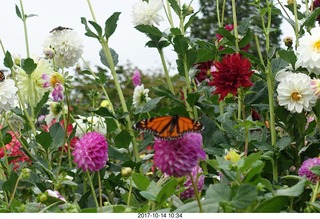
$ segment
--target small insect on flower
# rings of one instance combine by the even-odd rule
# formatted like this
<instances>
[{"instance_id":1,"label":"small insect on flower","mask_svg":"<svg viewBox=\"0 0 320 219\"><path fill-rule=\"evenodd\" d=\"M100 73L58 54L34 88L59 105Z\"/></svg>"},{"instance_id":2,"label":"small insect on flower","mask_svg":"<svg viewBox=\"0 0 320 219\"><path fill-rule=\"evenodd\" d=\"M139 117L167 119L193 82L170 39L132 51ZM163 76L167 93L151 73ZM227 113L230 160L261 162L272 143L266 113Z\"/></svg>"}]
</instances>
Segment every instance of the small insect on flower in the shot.
<instances>
[{"instance_id":1,"label":"small insect on flower","mask_svg":"<svg viewBox=\"0 0 320 219\"><path fill-rule=\"evenodd\" d=\"M50 33L52 33L56 31L69 30L74 30L71 28L59 26L55 28L50 31Z\"/></svg>"},{"instance_id":2,"label":"small insect on flower","mask_svg":"<svg viewBox=\"0 0 320 219\"><path fill-rule=\"evenodd\" d=\"M0 82L3 82L5 79L5 75L1 70L0 72Z\"/></svg>"}]
</instances>

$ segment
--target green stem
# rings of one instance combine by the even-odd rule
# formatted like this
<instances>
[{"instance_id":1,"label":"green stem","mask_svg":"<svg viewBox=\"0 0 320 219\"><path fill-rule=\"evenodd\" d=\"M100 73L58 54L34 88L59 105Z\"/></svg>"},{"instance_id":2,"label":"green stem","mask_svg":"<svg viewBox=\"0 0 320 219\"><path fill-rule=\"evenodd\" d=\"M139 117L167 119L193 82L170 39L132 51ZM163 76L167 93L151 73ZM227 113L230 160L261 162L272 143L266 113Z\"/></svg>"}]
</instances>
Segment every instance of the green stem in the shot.
<instances>
[{"instance_id":1,"label":"green stem","mask_svg":"<svg viewBox=\"0 0 320 219\"><path fill-rule=\"evenodd\" d=\"M238 38L239 40L238 33L237 17L236 14L236 7L235 0L232 0L232 7L233 21L234 29L233 29L235 37L235 44L237 51L239 51Z\"/></svg>"},{"instance_id":2,"label":"green stem","mask_svg":"<svg viewBox=\"0 0 320 219\"><path fill-rule=\"evenodd\" d=\"M298 47L299 43L298 41L299 37L299 30L298 17L297 8L297 4L296 0L293 0L294 19L295 20L294 24L295 23L294 29L296 40L296 48Z\"/></svg>"},{"instance_id":3,"label":"green stem","mask_svg":"<svg viewBox=\"0 0 320 219\"><path fill-rule=\"evenodd\" d=\"M10 207L11 204L15 195L18 185L18 184L22 177L22 174L20 174L15 184L14 189L11 195L11 197L9 201L8 206Z\"/></svg>"},{"instance_id":4,"label":"green stem","mask_svg":"<svg viewBox=\"0 0 320 219\"><path fill-rule=\"evenodd\" d=\"M98 180L99 192L99 196L100 208L100 212L102 212L102 205L103 207L102 200L102 189L101 180L100 171L98 171Z\"/></svg>"},{"instance_id":5,"label":"green stem","mask_svg":"<svg viewBox=\"0 0 320 219\"><path fill-rule=\"evenodd\" d=\"M310 201L312 203L314 203L316 201L317 197L317 196L319 193L320 186L320 182L319 179L316 183L315 187L312 189L312 195Z\"/></svg>"},{"instance_id":6,"label":"green stem","mask_svg":"<svg viewBox=\"0 0 320 219\"><path fill-rule=\"evenodd\" d=\"M173 87L169 74L168 70L164 56L163 51L162 49L158 49L158 51L160 55L161 60L165 74L166 79L169 89L170 90L172 94L174 94L174 90Z\"/></svg>"},{"instance_id":7,"label":"green stem","mask_svg":"<svg viewBox=\"0 0 320 219\"><path fill-rule=\"evenodd\" d=\"M195 181L195 178L194 180L191 172L189 175L189 176L192 183L193 188L194 190L194 194L198 204L200 214L201 213L203 213L203 210L202 205L200 199L200 195L198 191L197 185Z\"/></svg>"},{"instance_id":8,"label":"green stem","mask_svg":"<svg viewBox=\"0 0 320 219\"><path fill-rule=\"evenodd\" d=\"M96 19L93 8L91 4L90 0L87 0L87 1L89 8L91 14L94 22L97 23L96 20Z\"/></svg>"},{"instance_id":9,"label":"green stem","mask_svg":"<svg viewBox=\"0 0 320 219\"><path fill-rule=\"evenodd\" d=\"M88 180L89 182L93 197L93 198L95 202L97 210L99 208L99 204L97 199L93 185L89 171L86 171Z\"/></svg>"},{"instance_id":10,"label":"green stem","mask_svg":"<svg viewBox=\"0 0 320 219\"><path fill-rule=\"evenodd\" d=\"M216 12L218 24L219 27L222 27L222 24L220 18L219 2L219 1L220 0L216 0Z\"/></svg>"},{"instance_id":11,"label":"green stem","mask_svg":"<svg viewBox=\"0 0 320 219\"><path fill-rule=\"evenodd\" d=\"M166 8L164 7L165 12L167 17L170 24L170 27L173 28L174 28L174 25L172 17L171 8L168 0L166 0Z\"/></svg>"},{"instance_id":12,"label":"green stem","mask_svg":"<svg viewBox=\"0 0 320 219\"><path fill-rule=\"evenodd\" d=\"M127 203L127 207L131 206L130 205L132 190L133 186L132 183L133 185L132 174L130 177L130 185L128 194Z\"/></svg>"},{"instance_id":13,"label":"green stem","mask_svg":"<svg viewBox=\"0 0 320 219\"><path fill-rule=\"evenodd\" d=\"M244 98L245 94L244 96L244 91L242 90L243 91L239 91L239 98L241 99L240 104L241 102L241 108L243 121L245 129L245 139L244 152L244 156L247 156L248 154L249 135L249 131L248 127L245 123L246 119L245 107Z\"/></svg>"},{"instance_id":14,"label":"green stem","mask_svg":"<svg viewBox=\"0 0 320 219\"><path fill-rule=\"evenodd\" d=\"M223 0L222 10L221 15L221 28L224 24L224 16L225 12L226 0Z\"/></svg>"},{"instance_id":15,"label":"green stem","mask_svg":"<svg viewBox=\"0 0 320 219\"><path fill-rule=\"evenodd\" d=\"M30 56L29 47L28 34L26 22L27 17L26 17L23 6L22 0L20 0L21 14L22 18L21 18L23 22L24 31L24 35L26 47L26 52L28 59Z\"/></svg>"}]
</instances>

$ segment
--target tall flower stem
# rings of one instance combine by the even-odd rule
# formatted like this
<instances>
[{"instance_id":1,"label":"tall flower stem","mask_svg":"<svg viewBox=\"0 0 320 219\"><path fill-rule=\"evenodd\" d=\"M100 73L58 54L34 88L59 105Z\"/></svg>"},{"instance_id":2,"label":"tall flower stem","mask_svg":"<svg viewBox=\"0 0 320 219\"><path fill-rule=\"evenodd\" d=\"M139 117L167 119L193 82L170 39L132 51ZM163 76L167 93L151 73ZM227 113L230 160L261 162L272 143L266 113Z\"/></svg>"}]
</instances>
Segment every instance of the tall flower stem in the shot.
<instances>
[{"instance_id":1,"label":"tall flower stem","mask_svg":"<svg viewBox=\"0 0 320 219\"><path fill-rule=\"evenodd\" d=\"M233 21L234 29L233 29L235 37L235 44L237 51L239 51L238 38L239 38L238 35L238 27L237 22L236 7L235 0L232 0L232 7Z\"/></svg>"},{"instance_id":2,"label":"tall flower stem","mask_svg":"<svg viewBox=\"0 0 320 219\"><path fill-rule=\"evenodd\" d=\"M18 186L19 182L20 181L22 177L22 173L21 173L18 178L15 184L13 191L11 195L11 197L9 201L8 206L10 207L11 204L13 200Z\"/></svg>"},{"instance_id":3,"label":"tall flower stem","mask_svg":"<svg viewBox=\"0 0 320 219\"><path fill-rule=\"evenodd\" d=\"M99 192L99 198L100 208L100 212L102 212L102 205L103 207L102 200L102 189L101 180L100 171L97 172L98 176L98 180Z\"/></svg>"},{"instance_id":4,"label":"tall flower stem","mask_svg":"<svg viewBox=\"0 0 320 219\"><path fill-rule=\"evenodd\" d=\"M296 48L298 47L299 43L298 41L299 37L299 28L298 17L297 8L297 4L296 0L293 0L293 3L294 17L295 22L294 31L296 39Z\"/></svg>"},{"instance_id":5,"label":"tall flower stem","mask_svg":"<svg viewBox=\"0 0 320 219\"><path fill-rule=\"evenodd\" d=\"M194 190L194 194L198 204L200 214L201 213L203 213L203 210L202 205L200 199L200 195L198 191L197 184L195 181L195 180L192 175L192 173L190 173L189 176L192 183L193 188Z\"/></svg>"},{"instance_id":6,"label":"tall flower stem","mask_svg":"<svg viewBox=\"0 0 320 219\"><path fill-rule=\"evenodd\" d=\"M158 49L158 51L160 55L161 60L165 74L166 79L169 89L170 90L172 94L174 94L174 90L173 87L169 74L168 70L164 56L163 51L162 49Z\"/></svg>"},{"instance_id":7,"label":"tall flower stem","mask_svg":"<svg viewBox=\"0 0 320 219\"><path fill-rule=\"evenodd\" d=\"M245 122L246 120L245 105L244 100L245 94L244 96L244 91L241 89L239 89L239 96L241 104L241 109L243 121L244 126L245 130L245 139L244 152L244 156L247 156L248 154L249 135L249 129Z\"/></svg>"},{"instance_id":8,"label":"tall flower stem","mask_svg":"<svg viewBox=\"0 0 320 219\"><path fill-rule=\"evenodd\" d=\"M133 185L132 174L130 177L130 185L128 194L127 203L128 208L130 205L132 191Z\"/></svg>"},{"instance_id":9,"label":"tall flower stem","mask_svg":"<svg viewBox=\"0 0 320 219\"><path fill-rule=\"evenodd\" d=\"M168 0L166 0L166 7L164 7L165 12L167 17L170 24L170 27L173 28L174 26L172 15L171 10L171 8Z\"/></svg>"},{"instance_id":10,"label":"tall flower stem","mask_svg":"<svg viewBox=\"0 0 320 219\"><path fill-rule=\"evenodd\" d=\"M89 171L86 171L88 180L89 182L93 197L94 201L96 205L97 210L99 207L99 205L95 192L92 181Z\"/></svg>"},{"instance_id":11,"label":"tall flower stem","mask_svg":"<svg viewBox=\"0 0 320 219\"><path fill-rule=\"evenodd\" d=\"M320 191L320 181L318 180L315 185L313 189L312 188L312 193L311 197L310 202L313 203L315 202Z\"/></svg>"},{"instance_id":12,"label":"tall flower stem","mask_svg":"<svg viewBox=\"0 0 320 219\"><path fill-rule=\"evenodd\" d=\"M22 16L21 18L23 22L24 31L25 43L26 47L26 51L27 57L30 57L29 44L28 37L28 33L27 29L26 20L27 19L26 14L25 14L23 5L22 0L20 0L21 16Z\"/></svg>"},{"instance_id":13,"label":"tall flower stem","mask_svg":"<svg viewBox=\"0 0 320 219\"><path fill-rule=\"evenodd\" d=\"M117 73L116 72L110 49L108 42L108 39L106 39L102 36L98 38L100 43L101 43L103 50L104 53L108 63L109 63L109 68L113 77L115 86L119 97L122 108L124 113L128 113L128 110L122 90L119 82ZM129 132L132 137L133 155L134 156L136 161L140 160L139 154L139 150L137 145L136 140L134 137L134 133L132 128L132 124L129 116L128 114L125 118L127 122L127 128ZM94 9L93 11L90 1L91 0L87 0L94 22L97 23L94 13Z\"/></svg>"},{"instance_id":14,"label":"tall flower stem","mask_svg":"<svg viewBox=\"0 0 320 219\"><path fill-rule=\"evenodd\" d=\"M269 60L268 59L267 64L265 71L266 76L268 93L269 109L270 127L271 141L271 145L274 146L276 145L276 135L275 124L274 103L274 79L272 75L271 65L271 61ZM267 22L267 26L266 28L265 23L264 16L261 16L262 21L262 25L264 32L266 40L266 52L268 55L270 48L270 39L271 19L271 6L269 1L267 0L266 5L267 3L267 14L268 18ZM276 183L278 180L278 169L277 160L275 160L273 166L273 179Z\"/></svg>"}]
</instances>

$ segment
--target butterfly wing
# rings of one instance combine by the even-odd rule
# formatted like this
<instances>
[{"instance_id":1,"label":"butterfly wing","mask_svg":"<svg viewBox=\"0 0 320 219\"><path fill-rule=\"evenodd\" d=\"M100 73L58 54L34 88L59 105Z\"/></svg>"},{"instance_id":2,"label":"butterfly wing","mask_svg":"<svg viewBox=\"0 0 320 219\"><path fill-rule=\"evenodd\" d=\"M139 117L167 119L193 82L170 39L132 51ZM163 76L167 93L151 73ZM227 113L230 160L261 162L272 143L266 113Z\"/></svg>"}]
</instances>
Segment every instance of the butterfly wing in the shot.
<instances>
[{"instance_id":1,"label":"butterfly wing","mask_svg":"<svg viewBox=\"0 0 320 219\"><path fill-rule=\"evenodd\" d=\"M192 132L201 132L203 128L202 124L198 121L186 117L182 117L180 116L177 115L173 116L163 116L145 119L140 121L135 124L134 129L138 130L147 131L151 133L156 137L165 140L173 140L181 138L185 133Z\"/></svg>"}]
</instances>

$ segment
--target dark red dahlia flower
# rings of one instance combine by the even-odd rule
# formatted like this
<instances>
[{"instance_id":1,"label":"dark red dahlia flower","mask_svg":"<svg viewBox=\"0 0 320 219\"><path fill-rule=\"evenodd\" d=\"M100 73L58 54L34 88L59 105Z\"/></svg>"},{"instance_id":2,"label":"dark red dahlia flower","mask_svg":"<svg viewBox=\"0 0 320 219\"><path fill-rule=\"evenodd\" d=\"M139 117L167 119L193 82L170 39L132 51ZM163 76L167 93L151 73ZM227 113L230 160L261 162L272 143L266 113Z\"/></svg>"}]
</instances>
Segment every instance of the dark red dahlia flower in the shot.
<instances>
[{"instance_id":1,"label":"dark red dahlia flower","mask_svg":"<svg viewBox=\"0 0 320 219\"><path fill-rule=\"evenodd\" d=\"M207 84L216 87L215 91L212 93L220 95L219 100L223 100L225 96L231 93L235 96L237 95L237 91L239 87L249 87L254 84L250 81L250 78L254 71L250 70L251 64L248 59L244 58L239 54L230 54L232 55L227 55L223 58L221 62L215 62L216 71L212 72L213 80Z\"/></svg>"},{"instance_id":2,"label":"dark red dahlia flower","mask_svg":"<svg viewBox=\"0 0 320 219\"><path fill-rule=\"evenodd\" d=\"M210 60L210 61L198 63L194 65L196 67L197 71L195 77L198 83L200 83L205 80L211 78L211 74L214 69L215 69L214 65L214 61Z\"/></svg>"}]
</instances>

